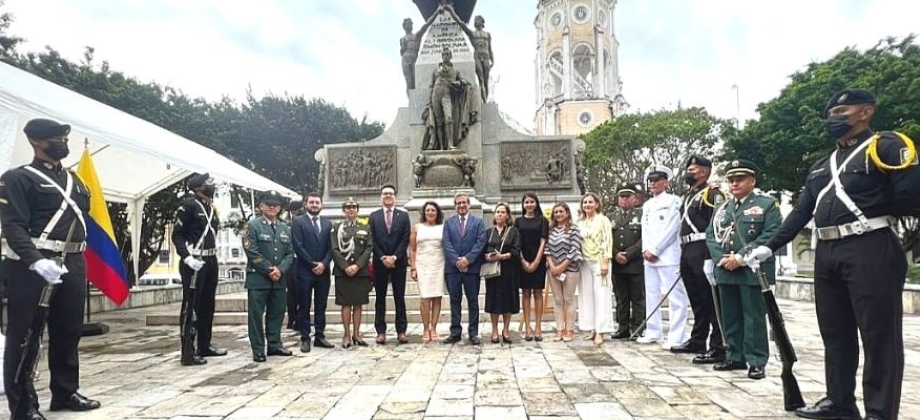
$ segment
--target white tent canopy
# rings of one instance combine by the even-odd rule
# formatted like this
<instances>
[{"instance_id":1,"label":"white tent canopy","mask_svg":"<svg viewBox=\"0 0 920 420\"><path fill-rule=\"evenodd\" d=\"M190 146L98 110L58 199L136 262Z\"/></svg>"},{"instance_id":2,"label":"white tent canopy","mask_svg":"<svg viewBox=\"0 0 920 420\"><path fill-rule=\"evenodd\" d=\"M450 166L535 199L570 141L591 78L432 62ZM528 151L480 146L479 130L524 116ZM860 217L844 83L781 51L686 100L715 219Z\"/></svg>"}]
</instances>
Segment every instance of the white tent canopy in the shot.
<instances>
[{"instance_id":1,"label":"white tent canopy","mask_svg":"<svg viewBox=\"0 0 920 420\"><path fill-rule=\"evenodd\" d=\"M293 198L294 192L253 172L210 149L153 124L6 64L0 62L0 173L11 167L29 163L32 159L32 150L22 131L26 122L33 118L50 118L71 126L70 142L71 154L62 164L74 167L82 153L84 140L90 149L107 201L126 203L130 214L133 254L137 256L142 211L147 197L178 181L193 172L208 172L217 182L226 182L257 190L276 190ZM139 275L135 258L135 272Z\"/></svg>"}]
</instances>

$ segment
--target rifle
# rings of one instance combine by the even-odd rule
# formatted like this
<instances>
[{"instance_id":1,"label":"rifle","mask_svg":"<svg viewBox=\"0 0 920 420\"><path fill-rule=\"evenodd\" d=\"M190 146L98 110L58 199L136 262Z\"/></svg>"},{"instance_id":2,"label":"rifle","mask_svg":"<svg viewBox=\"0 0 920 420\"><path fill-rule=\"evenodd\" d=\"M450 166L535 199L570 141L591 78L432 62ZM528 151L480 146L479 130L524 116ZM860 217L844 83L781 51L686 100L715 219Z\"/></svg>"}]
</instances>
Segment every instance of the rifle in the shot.
<instances>
[{"instance_id":1,"label":"rifle","mask_svg":"<svg viewBox=\"0 0 920 420\"><path fill-rule=\"evenodd\" d=\"M197 285L198 271L193 271L191 279L187 298L183 300L180 315L180 326L181 358L180 363L183 365L194 365L195 347L194 341L197 332L194 326L196 322L195 305L194 306Z\"/></svg>"},{"instance_id":2,"label":"rifle","mask_svg":"<svg viewBox=\"0 0 920 420\"><path fill-rule=\"evenodd\" d=\"M21 398L17 405L13 418L24 417L31 406L30 398L34 398L35 392L31 381L37 373L38 362L41 352L41 341L47 321L51 298L56 290L56 285L46 283L42 290L36 311L33 316L31 324L25 335L21 347L22 351L14 379L14 384L21 387ZM64 243L66 247L71 241L76 225L76 217L70 224ZM55 257L54 261L63 268L67 253L65 248L60 255Z\"/></svg>"},{"instance_id":3,"label":"rifle","mask_svg":"<svg viewBox=\"0 0 920 420\"><path fill-rule=\"evenodd\" d=\"M783 387L784 401L784 409L789 412L805 406L799 386L792 370L794 363L798 360L785 326L783 317L779 309L768 279L765 273L759 267L753 271L761 286L766 311L772 330L773 341L776 345L782 364L781 378ZM749 254L751 249L743 237L739 232L737 236ZM733 228L738 232L737 219L733 223Z\"/></svg>"},{"instance_id":4,"label":"rifle","mask_svg":"<svg viewBox=\"0 0 920 420\"><path fill-rule=\"evenodd\" d=\"M754 272L761 285L766 310L772 329L774 342L782 362L782 371L781 376L784 398L784 410L792 411L805 406L799 386L792 370L793 364L797 361L797 357L784 323L783 317L780 311L766 274L758 267Z\"/></svg>"}]
</instances>

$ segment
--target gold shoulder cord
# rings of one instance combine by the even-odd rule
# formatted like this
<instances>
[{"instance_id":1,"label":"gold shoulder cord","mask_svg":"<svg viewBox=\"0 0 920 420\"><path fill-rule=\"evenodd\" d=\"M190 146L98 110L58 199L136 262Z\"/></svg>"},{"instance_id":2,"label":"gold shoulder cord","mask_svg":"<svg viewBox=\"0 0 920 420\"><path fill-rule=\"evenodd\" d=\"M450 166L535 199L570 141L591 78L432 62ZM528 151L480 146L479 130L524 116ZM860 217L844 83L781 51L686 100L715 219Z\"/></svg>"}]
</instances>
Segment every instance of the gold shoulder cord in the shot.
<instances>
[{"instance_id":1,"label":"gold shoulder cord","mask_svg":"<svg viewBox=\"0 0 920 420\"><path fill-rule=\"evenodd\" d=\"M891 131L903 141L907 149L907 156L904 157L900 165L889 165L882 161L877 152L878 143L881 138L880 134L876 134L869 140L870 142L866 150L867 157L882 171L900 171L906 169L912 165L917 156L917 151L913 141L909 137L899 132Z\"/></svg>"},{"instance_id":2,"label":"gold shoulder cord","mask_svg":"<svg viewBox=\"0 0 920 420\"><path fill-rule=\"evenodd\" d=\"M715 205L711 202L709 200L709 193L713 189L707 186L704 190L703 194L702 195L702 199L703 203L712 208L715 208ZM719 189L719 194L724 198L726 198L726 195L720 190Z\"/></svg>"}]
</instances>

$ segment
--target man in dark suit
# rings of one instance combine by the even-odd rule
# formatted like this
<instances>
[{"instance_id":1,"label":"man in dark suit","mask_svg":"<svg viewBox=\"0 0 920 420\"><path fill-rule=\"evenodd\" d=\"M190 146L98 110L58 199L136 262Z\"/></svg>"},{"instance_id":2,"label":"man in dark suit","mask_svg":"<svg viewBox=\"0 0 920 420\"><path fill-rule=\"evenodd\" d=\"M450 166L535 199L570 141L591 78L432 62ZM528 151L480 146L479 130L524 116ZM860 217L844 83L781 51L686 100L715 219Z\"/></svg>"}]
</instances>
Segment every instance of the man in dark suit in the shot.
<instances>
[{"instance_id":1,"label":"man in dark suit","mask_svg":"<svg viewBox=\"0 0 920 420\"><path fill-rule=\"evenodd\" d=\"M411 227L410 217L406 212L395 208L396 194L396 187L388 183L380 189L382 208L371 213L370 218L370 227L374 241L373 261L375 272L374 284L376 297L375 304L375 329L377 333L376 343L384 345L386 341L386 297L388 284L392 283L396 315L395 321L398 341L401 344L408 343L407 330L407 319L405 301L406 275L408 259L407 252Z\"/></svg>"},{"instance_id":2,"label":"man in dark suit","mask_svg":"<svg viewBox=\"0 0 920 420\"><path fill-rule=\"evenodd\" d=\"M470 344L479 345L481 340L478 335L479 317L478 297L480 289L480 268L483 261L482 253L486 243L486 229L482 219L469 213L469 196L461 192L454 195L456 215L444 222L443 242L445 257L445 272L450 299L451 317L450 336L444 340L445 345L461 341L461 303L464 293L467 299L469 315L468 335Z\"/></svg>"},{"instance_id":3,"label":"man in dark suit","mask_svg":"<svg viewBox=\"0 0 920 420\"><path fill-rule=\"evenodd\" d=\"M295 256L295 263L284 275L284 280L287 286L287 315L288 319L287 324L287 329L296 331L300 330L298 322L299 314L299 295L296 271L296 254ZM305 200L292 200L288 207L288 217L284 220L289 226L293 227L293 223L295 219L305 213Z\"/></svg>"},{"instance_id":4,"label":"man in dark suit","mask_svg":"<svg viewBox=\"0 0 920 420\"><path fill-rule=\"evenodd\" d=\"M323 348L335 348L325 338L326 313L327 301L330 290L330 264L332 259L331 234L331 222L319 215L322 208L322 199L318 194L310 192L305 199L306 213L294 219L292 229L296 259L296 267L299 302L299 310L298 323L301 335L301 352L310 352L311 348L310 342L311 324L310 320L311 298L315 307L314 312L315 332L314 345Z\"/></svg>"}]
</instances>

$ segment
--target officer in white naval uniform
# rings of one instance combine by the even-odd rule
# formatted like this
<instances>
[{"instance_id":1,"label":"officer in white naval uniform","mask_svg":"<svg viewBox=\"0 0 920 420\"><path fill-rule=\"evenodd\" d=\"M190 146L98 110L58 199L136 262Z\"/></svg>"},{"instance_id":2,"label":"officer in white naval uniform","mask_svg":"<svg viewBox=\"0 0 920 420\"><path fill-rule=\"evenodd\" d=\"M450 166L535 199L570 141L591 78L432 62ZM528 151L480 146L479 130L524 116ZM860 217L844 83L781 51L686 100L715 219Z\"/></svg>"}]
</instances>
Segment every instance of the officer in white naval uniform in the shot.
<instances>
[{"instance_id":1,"label":"officer in white naval uniform","mask_svg":"<svg viewBox=\"0 0 920 420\"><path fill-rule=\"evenodd\" d=\"M650 343L661 342L663 348L667 349L681 345L688 339L686 326L689 303L685 287L679 276L680 252L679 231L681 223L681 210L682 202L680 198L665 191L673 174L672 169L659 165L652 165L647 171L647 177L651 198L643 205L642 232L642 247L644 262L646 305L646 313L650 314L644 335L636 341L640 343ZM663 294L668 294L670 327L667 339L663 341L663 336L660 312L657 307L661 302Z\"/></svg>"}]
</instances>

